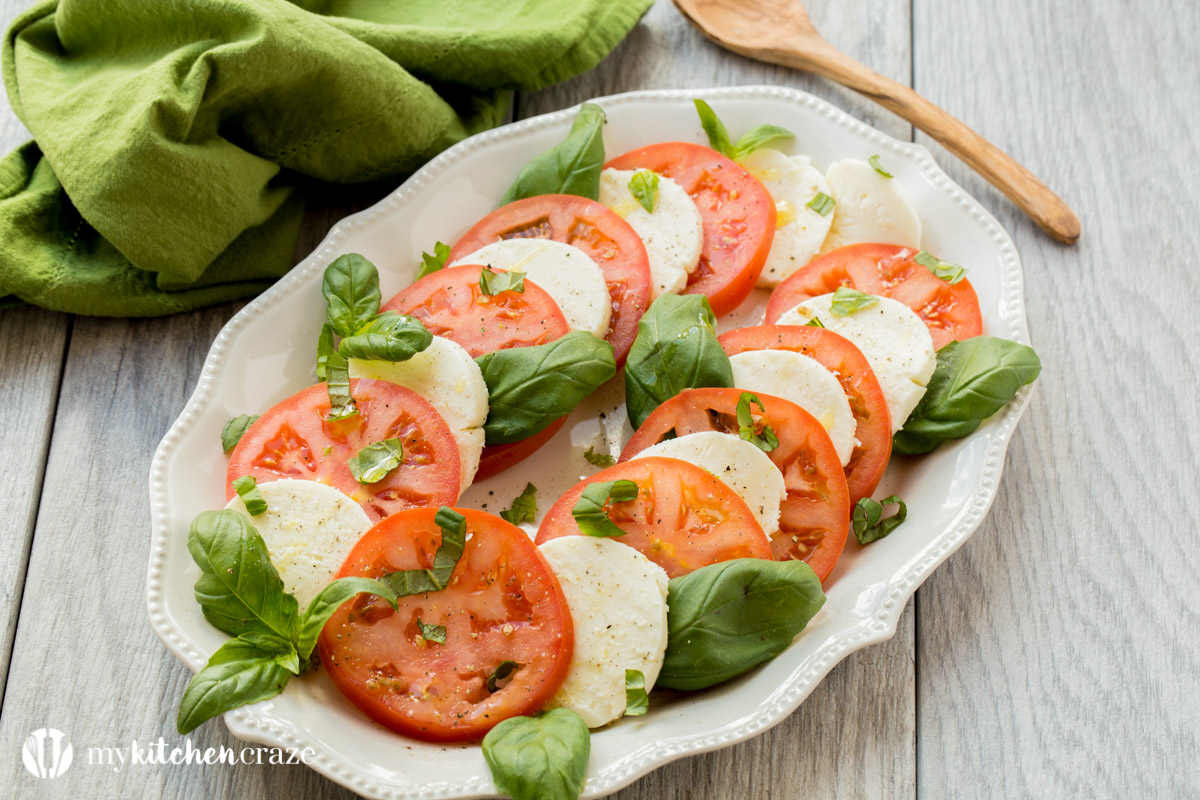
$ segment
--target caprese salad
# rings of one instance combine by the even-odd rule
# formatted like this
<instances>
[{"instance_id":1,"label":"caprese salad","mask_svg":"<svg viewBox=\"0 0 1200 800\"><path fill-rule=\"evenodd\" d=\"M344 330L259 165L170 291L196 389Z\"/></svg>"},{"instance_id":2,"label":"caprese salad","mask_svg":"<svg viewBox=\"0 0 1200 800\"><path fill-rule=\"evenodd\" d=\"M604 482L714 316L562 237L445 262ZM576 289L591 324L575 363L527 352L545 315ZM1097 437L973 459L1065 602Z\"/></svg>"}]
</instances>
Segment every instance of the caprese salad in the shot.
<instances>
[{"instance_id":1,"label":"caprese salad","mask_svg":"<svg viewBox=\"0 0 1200 800\"><path fill-rule=\"evenodd\" d=\"M575 798L584 786L590 731L648 711L653 688L697 691L741 674L784 651L826 601L822 589L851 537L858 547L890 535L908 511L902 498L872 499L893 453L918 454L970 433L1037 376L1041 366L1030 347L984 335L979 303L964 270L923 250L920 215L879 158L840 160L822 171L809 158L772 147L794 135L766 124L733 141L714 111L695 101L710 146L666 141L606 159L601 108L585 103L565 140L527 165L494 212L462 226L466 232L451 247L437 242L411 285L385 300L375 266L358 254L341 255L323 273L326 314L314 351L314 384L269 409L250 409L224 426L227 505L193 520L187 545L201 572L194 592L207 620L231 636L187 686L177 717L181 733L235 707L276 696L292 676L321 666L340 692L369 719L401 735L434 742L480 741L498 789L516 798ZM614 378L622 382L632 433L617 456L589 448L583 457L599 470L557 497L540 497L532 482L498 514L457 505L471 482L508 470L553 438L580 401ZM757 285L771 290L763 324L717 332L717 318L740 306Z\"/></svg>"}]
</instances>

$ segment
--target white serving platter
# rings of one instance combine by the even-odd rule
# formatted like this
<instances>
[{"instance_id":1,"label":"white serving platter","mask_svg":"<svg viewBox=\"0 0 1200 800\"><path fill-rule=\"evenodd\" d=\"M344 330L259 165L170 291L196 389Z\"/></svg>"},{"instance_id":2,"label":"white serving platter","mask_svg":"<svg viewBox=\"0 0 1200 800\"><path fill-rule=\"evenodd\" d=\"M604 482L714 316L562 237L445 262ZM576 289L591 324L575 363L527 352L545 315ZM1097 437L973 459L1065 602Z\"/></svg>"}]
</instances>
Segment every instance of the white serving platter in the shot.
<instances>
[{"instance_id":1,"label":"white serving platter","mask_svg":"<svg viewBox=\"0 0 1200 800\"><path fill-rule=\"evenodd\" d=\"M564 138L577 110L566 109L475 136L442 153L374 207L341 220L311 255L229 321L214 341L194 393L155 453L150 474L152 541L147 583L147 608L152 627L164 644L194 672L227 637L206 622L192 596L197 572L185 547L189 522L198 512L224 506L225 461L219 433L230 416L260 412L314 381L315 344L325 309L320 287L323 269L341 253L359 252L379 266L384 299L412 281L422 252L439 240L450 243L493 207L525 162ZM979 526L995 495L1008 443L1028 400L1028 388L974 434L918 459L895 457L876 496L898 493L908 501L909 519L894 535L862 549L852 539L826 586L828 603L788 650L767 664L712 690L655 701L648 716L623 720L594 734L585 798L607 795L673 759L730 745L761 733L793 712L837 662L859 648L891 638L906 602L923 580ZM895 140L811 95L780 87L755 86L694 91L641 91L597 99L608 115L604 138L609 157L638 146L670 139L706 143L691 101L702 96L717 110L734 137L760 122L781 125L797 133L788 150L809 155L820 169L839 158L877 155L914 199L924 226L924 246L946 260L965 265L979 296L987 333L1029 344L1019 259L1012 241L991 215L946 176L923 146ZM399 736L366 720L319 671L293 680L281 696L225 714L226 726L241 739L280 747L311 748L310 767L369 798L476 798L496 794L479 746L435 746ZM470 487L459 505L498 510L507 506L529 480L537 484L540 510L581 477L598 471L582 458L589 446L617 454L628 435L620 375L583 404L553 441L514 470ZM758 289L740 308L720 321L721 330L760 322L767 292Z\"/></svg>"}]
</instances>

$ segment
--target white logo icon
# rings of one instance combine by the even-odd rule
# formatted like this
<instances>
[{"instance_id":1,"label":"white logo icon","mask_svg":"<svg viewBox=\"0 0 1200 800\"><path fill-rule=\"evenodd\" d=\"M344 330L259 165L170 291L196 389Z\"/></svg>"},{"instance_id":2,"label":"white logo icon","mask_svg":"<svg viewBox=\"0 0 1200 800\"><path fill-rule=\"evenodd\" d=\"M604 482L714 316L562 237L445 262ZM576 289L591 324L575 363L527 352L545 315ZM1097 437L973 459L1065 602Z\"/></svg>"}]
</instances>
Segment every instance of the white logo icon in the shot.
<instances>
[{"instance_id":1,"label":"white logo icon","mask_svg":"<svg viewBox=\"0 0 1200 800\"><path fill-rule=\"evenodd\" d=\"M72 763L73 755L73 748L70 742L65 740L65 734L57 729L43 728L35 731L27 738L22 750L22 759L25 766L30 773L39 778L55 778L65 773ZM51 742L47 748L47 738Z\"/></svg>"}]
</instances>

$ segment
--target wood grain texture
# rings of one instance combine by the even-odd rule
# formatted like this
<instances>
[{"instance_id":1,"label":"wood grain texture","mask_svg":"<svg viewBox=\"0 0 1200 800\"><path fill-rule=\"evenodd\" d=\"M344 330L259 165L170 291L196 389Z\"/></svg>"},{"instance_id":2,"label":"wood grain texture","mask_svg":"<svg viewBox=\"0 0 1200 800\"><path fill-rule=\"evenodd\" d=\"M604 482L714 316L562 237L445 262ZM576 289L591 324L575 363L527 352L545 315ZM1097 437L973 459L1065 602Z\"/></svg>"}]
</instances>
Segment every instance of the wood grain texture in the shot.
<instances>
[{"instance_id":1,"label":"wood grain texture","mask_svg":"<svg viewBox=\"0 0 1200 800\"><path fill-rule=\"evenodd\" d=\"M1053 244L979 178L936 147L930 147L955 179L987 205L1013 235L1025 267L1026 299L1034 342L1045 366L1031 405L1012 445L998 498L985 524L918 593L919 779L921 797L1195 798L1200 779L1200 698L1194 689L1200 670L1200 535L1198 385L1200 334L1196 167L1200 160L1199 6L1156 0L1130 5L1112 0L1077 5L1019 0L1001 4L917 0L915 26L915 88L1002 145L1062 192L1082 215L1085 234L1074 249Z\"/></svg>"}]
</instances>

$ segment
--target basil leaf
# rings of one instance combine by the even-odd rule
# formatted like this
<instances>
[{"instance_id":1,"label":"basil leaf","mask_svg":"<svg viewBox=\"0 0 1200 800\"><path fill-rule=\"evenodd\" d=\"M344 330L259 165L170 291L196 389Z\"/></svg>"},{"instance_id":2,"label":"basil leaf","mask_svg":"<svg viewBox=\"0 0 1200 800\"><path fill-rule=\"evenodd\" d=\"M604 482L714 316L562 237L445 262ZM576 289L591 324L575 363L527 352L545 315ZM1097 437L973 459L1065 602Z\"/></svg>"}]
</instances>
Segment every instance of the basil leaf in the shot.
<instances>
[{"instance_id":1,"label":"basil leaf","mask_svg":"<svg viewBox=\"0 0 1200 800\"><path fill-rule=\"evenodd\" d=\"M804 325L807 326L815 327L824 329L826 326L815 316Z\"/></svg>"},{"instance_id":2,"label":"basil leaf","mask_svg":"<svg viewBox=\"0 0 1200 800\"><path fill-rule=\"evenodd\" d=\"M734 158L735 150L730 140L727 130L722 122L710 106L703 100L696 98L694 103L703 128L708 138L711 148L730 158Z\"/></svg>"},{"instance_id":3,"label":"basil leaf","mask_svg":"<svg viewBox=\"0 0 1200 800\"><path fill-rule=\"evenodd\" d=\"M361 593L369 593L381 597L395 609L397 602L396 594L379 581L363 577L344 577L333 581L324 587L310 603L300 620L296 648L301 658L307 660L312 652L322 629L334 612L346 602Z\"/></svg>"},{"instance_id":4,"label":"basil leaf","mask_svg":"<svg viewBox=\"0 0 1200 800\"><path fill-rule=\"evenodd\" d=\"M403 447L400 438L390 438L375 442L363 448L354 456L347 460L347 465L355 480L361 484L371 484L380 481L401 464L403 457Z\"/></svg>"},{"instance_id":5,"label":"basil leaf","mask_svg":"<svg viewBox=\"0 0 1200 800\"><path fill-rule=\"evenodd\" d=\"M771 427L763 423L761 433L757 429L750 406L754 404L758 406L760 412L765 413L765 407L757 396L748 392L743 392L740 397L736 409L736 416L739 427L739 437L743 440L750 442L763 451L768 453L779 447L779 440Z\"/></svg>"},{"instance_id":6,"label":"basil leaf","mask_svg":"<svg viewBox=\"0 0 1200 800\"><path fill-rule=\"evenodd\" d=\"M524 281L526 273L518 271L504 271L494 272L486 266L482 268L479 284L483 295L494 296L506 291L511 291L519 293L524 293Z\"/></svg>"},{"instance_id":7,"label":"basil leaf","mask_svg":"<svg viewBox=\"0 0 1200 800\"><path fill-rule=\"evenodd\" d=\"M704 387L733 387L733 378L730 363L715 334L715 319L706 297L696 294L683 295L665 294L655 300L639 322L637 336L631 348L625 367L627 413L634 428L638 428L656 407L685 389Z\"/></svg>"},{"instance_id":8,"label":"basil leaf","mask_svg":"<svg viewBox=\"0 0 1200 800\"><path fill-rule=\"evenodd\" d=\"M547 344L494 351L475 358L489 390L489 413L484 427L486 444L499 444L520 441L545 429L550 423L573 410L578 403L615 374L616 368L611 345L587 332L573 331Z\"/></svg>"},{"instance_id":9,"label":"basil leaf","mask_svg":"<svg viewBox=\"0 0 1200 800\"><path fill-rule=\"evenodd\" d=\"M380 299L378 272L372 263L359 254L345 254L334 260L325 270L322 286L322 292L327 302L326 316L335 333L343 337L351 336L376 315L379 309Z\"/></svg>"},{"instance_id":10,"label":"basil leaf","mask_svg":"<svg viewBox=\"0 0 1200 800\"><path fill-rule=\"evenodd\" d=\"M581 496L572 509L572 514L581 532L587 535L599 537L617 537L625 535L624 531L611 520L604 508L609 503L625 502L636 498L639 490L635 481L622 479L613 481L591 483L584 490Z\"/></svg>"},{"instance_id":11,"label":"basil leaf","mask_svg":"<svg viewBox=\"0 0 1200 800\"><path fill-rule=\"evenodd\" d=\"M764 124L756 127L741 136L734 148L734 153L732 157L736 160L741 158L772 141L782 138L794 138L794 133L779 126Z\"/></svg>"},{"instance_id":12,"label":"basil leaf","mask_svg":"<svg viewBox=\"0 0 1200 800\"><path fill-rule=\"evenodd\" d=\"M649 708L649 701L645 686L644 674L639 670L627 670L625 672L626 698L627 704L624 712L626 716L641 716L646 714Z\"/></svg>"},{"instance_id":13,"label":"basil leaf","mask_svg":"<svg viewBox=\"0 0 1200 800\"><path fill-rule=\"evenodd\" d=\"M514 525L523 522L535 522L537 510L536 499L536 487L531 483L527 483L525 489L513 501L509 509L500 511L499 516Z\"/></svg>"},{"instance_id":14,"label":"basil leaf","mask_svg":"<svg viewBox=\"0 0 1200 800\"><path fill-rule=\"evenodd\" d=\"M922 250L912 258L915 262L925 267L938 278L946 281L951 285L955 285L963 280L966 275L966 269L960 265L944 262L926 251Z\"/></svg>"},{"instance_id":15,"label":"basil leaf","mask_svg":"<svg viewBox=\"0 0 1200 800\"><path fill-rule=\"evenodd\" d=\"M255 478L249 475L245 475L233 480L232 485L245 507L250 516L257 516L267 511L267 504L257 487Z\"/></svg>"},{"instance_id":16,"label":"basil leaf","mask_svg":"<svg viewBox=\"0 0 1200 800\"><path fill-rule=\"evenodd\" d=\"M616 459L608 453L596 453L593 446L589 446L588 450L584 454L584 458L590 465L601 467L608 467L612 466L616 463Z\"/></svg>"},{"instance_id":17,"label":"basil leaf","mask_svg":"<svg viewBox=\"0 0 1200 800\"><path fill-rule=\"evenodd\" d=\"M234 511L204 511L192 521L188 537L188 549L202 573L195 585L195 597L208 621L221 630L232 635L254 632L270 633L290 641L298 621L298 605L295 598L284 591L283 583L271 562L263 538L245 516Z\"/></svg>"},{"instance_id":18,"label":"basil leaf","mask_svg":"<svg viewBox=\"0 0 1200 800\"><path fill-rule=\"evenodd\" d=\"M977 429L982 422L1003 407L1021 387L1034 381L1040 373L1041 363L1033 348L1011 341L985 336L979 336L946 344L937 354L937 364L924 395L902 428L893 438L894 451L905 454L923 454L931 451L943 441L965 437Z\"/></svg>"},{"instance_id":19,"label":"basil leaf","mask_svg":"<svg viewBox=\"0 0 1200 800\"><path fill-rule=\"evenodd\" d=\"M879 300L877 296L863 293L846 286L841 286L835 291L831 303L830 313L836 316L847 316L856 311L864 309L878 304Z\"/></svg>"},{"instance_id":20,"label":"basil leaf","mask_svg":"<svg viewBox=\"0 0 1200 800\"><path fill-rule=\"evenodd\" d=\"M885 537L906 520L907 505L895 494L879 502L867 497L861 498L854 507L852 517L852 529L860 544L865 545ZM881 520L883 506L897 503L899 510L892 516Z\"/></svg>"},{"instance_id":21,"label":"basil leaf","mask_svg":"<svg viewBox=\"0 0 1200 800\"><path fill-rule=\"evenodd\" d=\"M531 716L512 717L496 725L485 737L482 744L482 752L490 770L497 790L517 800L574 800L579 797L585 780L590 751L590 736L586 725L578 714L567 709L559 708Z\"/></svg>"},{"instance_id":22,"label":"basil leaf","mask_svg":"<svg viewBox=\"0 0 1200 800\"><path fill-rule=\"evenodd\" d=\"M327 377L326 381L331 407L326 419L332 421L346 418L356 415L358 411L353 397L350 390L350 382L347 359L338 351L329 353L326 363Z\"/></svg>"},{"instance_id":23,"label":"basil leaf","mask_svg":"<svg viewBox=\"0 0 1200 800\"><path fill-rule=\"evenodd\" d=\"M229 420L224 427L221 435L223 450L226 453L230 452L238 443L248 428L259 419L259 415L247 415L243 414Z\"/></svg>"},{"instance_id":24,"label":"basil leaf","mask_svg":"<svg viewBox=\"0 0 1200 800\"><path fill-rule=\"evenodd\" d=\"M659 174L647 169L638 169L629 181L628 187L630 192L645 210L649 213L653 212L657 196L659 181Z\"/></svg>"},{"instance_id":25,"label":"basil leaf","mask_svg":"<svg viewBox=\"0 0 1200 800\"><path fill-rule=\"evenodd\" d=\"M817 213L822 216L827 216L834 210L835 202L833 198L822 192L818 191L806 205Z\"/></svg>"},{"instance_id":26,"label":"basil leaf","mask_svg":"<svg viewBox=\"0 0 1200 800\"><path fill-rule=\"evenodd\" d=\"M345 358L396 362L406 361L429 347L434 337L417 318L388 311L368 321L353 335L342 340L337 350Z\"/></svg>"},{"instance_id":27,"label":"basil leaf","mask_svg":"<svg viewBox=\"0 0 1200 800\"><path fill-rule=\"evenodd\" d=\"M435 644L444 645L446 642L446 627L442 625L424 623L422 619L418 616L417 623L421 637L426 641Z\"/></svg>"},{"instance_id":28,"label":"basil leaf","mask_svg":"<svg viewBox=\"0 0 1200 800\"><path fill-rule=\"evenodd\" d=\"M511 676L520 666L516 661L506 660L500 663L487 678L486 685L489 692L493 693L497 691L498 682Z\"/></svg>"},{"instance_id":29,"label":"basil leaf","mask_svg":"<svg viewBox=\"0 0 1200 800\"><path fill-rule=\"evenodd\" d=\"M443 268L445 265L451 253L451 247L439 241L435 245L433 255L422 251L422 264L417 275L418 280Z\"/></svg>"},{"instance_id":30,"label":"basil leaf","mask_svg":"<svg viewBox=\"0 0 1200 800\"><path fill-rule=\"evenodd\" d=\"M893 175L882 167L880 160L880 156L877 154L871 156L868 160L869 165L879 174L886 178L893 178Z\"/></svg>"},{"instance_id":31,"label":"basil leaf","mask_svg":"<svg viewBox=\"0 0 1200 800\"><path fill-rule=\"evenodd\" d=\"M501 200L500 206L529 197L547 194L571 194L598 200L600 175L605 158L602 129L605 118L601 107L592 103L583 103L566 139L548 151L539 155L529 162Z\"/></svg>"},{"instance_id":32,"label":"basil leaf","mask_svg":"<svg viewBox=\"0 0 1200 800\"><path fill-rule=\"evenodd\" d=\"M681 690L696 690L724 682L774 657L787 648L826 601L818 578L807 564L798 560L777 562L746 558L706 566L670 581L668 595L668 645L657 685Z\"/></svg>"},{"instance_id":33,"label":"basil leaf","mask_svg":"<svg viewBox=\"0 0 1200 800\"><path fill-rule=\"evenodd\" d=\"M187 734L204 722L227 711L276 696L282 692L294 671L284 664L295 663L297 653L288 641L286 650L273 650L265 648L260 643L240 637L225 642L213 655L206 666L191 679L183 695L177 715L177 729L180 734Z\"/></svg>"},{"instance_id":34,"label":"basil leaf","mask_svg":"<svg viewBox=\"0 0 1200 800\"><path fill-rule=\"evenodd\" d=\"M327 380L328 374L328 358L335 350L333 327L326 322L322 324L318 339L317 347L316 374L319 382Z\"/></svg>"},{"instance_id":35,"label":"basil leaf","mask_svg":"<svg viewBox=\"0 0 1200 800\"><path fill-rule=\"evenodd\" d=\"M434 519L442 531L442 540L435 554L433 567L429 569L416 569L391 572L380 578L380 582L400 596L440 591L446 587L465 547L466 535L465 516L444 505L438 511Z\"/></svg>"}]
</instances>

